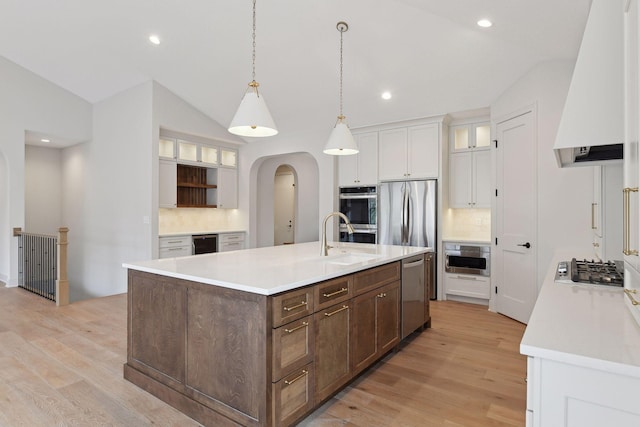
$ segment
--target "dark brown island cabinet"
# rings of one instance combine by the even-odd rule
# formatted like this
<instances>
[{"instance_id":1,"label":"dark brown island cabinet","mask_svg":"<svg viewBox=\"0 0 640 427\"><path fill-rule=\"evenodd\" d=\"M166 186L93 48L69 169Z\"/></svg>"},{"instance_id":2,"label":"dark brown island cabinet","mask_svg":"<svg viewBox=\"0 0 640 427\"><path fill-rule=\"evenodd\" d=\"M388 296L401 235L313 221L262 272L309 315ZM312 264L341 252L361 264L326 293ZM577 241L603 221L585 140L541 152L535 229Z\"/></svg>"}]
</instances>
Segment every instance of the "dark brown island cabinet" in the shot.
<instances>
[{"instance_id":1,"label":"dark brown island cabinet","mask_svg":"<svg viewBox=\"0 0 640 427\"><path fill-rule=\"evenodd\" d=\"M125 378L206 426L289 426L301 420L401 342L401 263L397 261L275 295L268 296L133 270L128 270L128 352L124 372ZM430 326L428 289L425 289L426 303L424 326Z\"/></svg>"}]
</instances>

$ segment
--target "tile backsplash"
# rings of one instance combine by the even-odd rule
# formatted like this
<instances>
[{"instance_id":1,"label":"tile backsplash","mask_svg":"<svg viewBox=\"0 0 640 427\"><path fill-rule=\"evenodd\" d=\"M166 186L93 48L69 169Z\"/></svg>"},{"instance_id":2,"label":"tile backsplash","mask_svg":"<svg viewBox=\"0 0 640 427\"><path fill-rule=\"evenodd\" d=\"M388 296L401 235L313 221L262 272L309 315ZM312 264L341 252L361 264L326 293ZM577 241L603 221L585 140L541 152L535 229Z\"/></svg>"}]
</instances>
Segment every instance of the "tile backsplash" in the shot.
<instances>
[{"instance_id":1,"label":"tile backsplash","mask_svg":"<svg viewBox=\"0 0 640 427\"><path fill-rule=\"evenodd\" d=\"M491 209L448 209L444 211L443 226L443 240L458 240L491 241Z\"/></svg>"},{"instance_id":2,"label":"tile backsplash","mask_svg":"<svg viewBox=\"0 0 640 427\"><path fill-rule=\"evenodd\" d=\"M159 209L159 235L164 234L186 232L197 232L235 230L240 230L244 228L240 222L239 211L235 209L213 209L191 208L180 208L178 209Z\"/></svg>"}]
</instances>

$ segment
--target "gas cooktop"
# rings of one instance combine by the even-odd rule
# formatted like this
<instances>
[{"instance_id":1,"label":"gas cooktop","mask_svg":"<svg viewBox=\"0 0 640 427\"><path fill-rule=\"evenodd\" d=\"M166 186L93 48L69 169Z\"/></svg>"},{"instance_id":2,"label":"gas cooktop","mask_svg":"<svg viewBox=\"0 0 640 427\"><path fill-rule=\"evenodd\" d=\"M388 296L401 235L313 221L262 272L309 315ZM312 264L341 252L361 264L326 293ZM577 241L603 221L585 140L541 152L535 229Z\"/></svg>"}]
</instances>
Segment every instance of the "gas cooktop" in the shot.
<instances>
[{"instance_id":1,"label":"gas cooktop","mask_svg":"<svg viewBox=\"0 0 640 427\"><path fill-rule=\"evenodd\" d=\"M623 287L623 274L624 270L622 261L598 261L578 260L574 258L570 261L559 262L555 277L555 282L568 283L584 283Z\"/></svg>"}]
</instances>

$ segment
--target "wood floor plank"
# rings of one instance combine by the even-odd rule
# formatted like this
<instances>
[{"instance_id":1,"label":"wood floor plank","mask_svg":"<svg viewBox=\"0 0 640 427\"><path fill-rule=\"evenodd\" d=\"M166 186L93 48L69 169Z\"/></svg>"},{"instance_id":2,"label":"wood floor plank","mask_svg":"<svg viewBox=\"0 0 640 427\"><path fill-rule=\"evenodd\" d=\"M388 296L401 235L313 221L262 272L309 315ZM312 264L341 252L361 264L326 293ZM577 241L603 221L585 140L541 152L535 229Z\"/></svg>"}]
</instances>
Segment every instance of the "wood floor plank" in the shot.
<instances>
[{"instance_id":1,"label":"wood floor plank","mask_svg":"<svg viewBox=\"0 0 640 427\"><path fill-rule=\"evenodd\" d=\"M489 311L484 307L447 301L432 303L432 328L414 335L395 352L391 353L299 424L303 427L427 427L524 426L526 394L526 358L517 352L525 325ZM127 426L195 426L199 424L124 379L122 369L126 359L126 294L78 302L62 307L18 288L0 288L0 426L73 426L102 425Z\"/></svg>"}]
</instances>

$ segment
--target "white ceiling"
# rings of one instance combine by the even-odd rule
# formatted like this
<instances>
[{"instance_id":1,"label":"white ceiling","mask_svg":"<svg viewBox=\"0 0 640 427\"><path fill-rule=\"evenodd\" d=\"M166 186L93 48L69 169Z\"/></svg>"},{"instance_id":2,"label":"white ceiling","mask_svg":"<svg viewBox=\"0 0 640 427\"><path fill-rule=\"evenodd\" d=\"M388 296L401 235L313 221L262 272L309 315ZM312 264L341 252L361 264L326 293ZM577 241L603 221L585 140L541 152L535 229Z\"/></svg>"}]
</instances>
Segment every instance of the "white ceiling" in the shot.
<instances>
[{"instance_id":1,"label":"white ceiling","mask_svg":"<svg viewBox=\"0 0 640 427\"><path fill-rule=\"evenodd\" d=\"M338 109L339 34L334 25L344 19L350 27L344 38L344 111L350 126L354 127L486 107L528 70L543 60L576 58L591 0L257 0L257 79L280 132L279 137L331 131ZM94 104L152 78L226 127L230 121L251 77L251 0L0 0L0 54ZM495 21L490 29L477 28L476 21L484 16ZM151 32L160 35L163 44L154 47L146 39ZM379 98L384 89L394 93L390 102Z\"/></svg>"}]
</instances>

